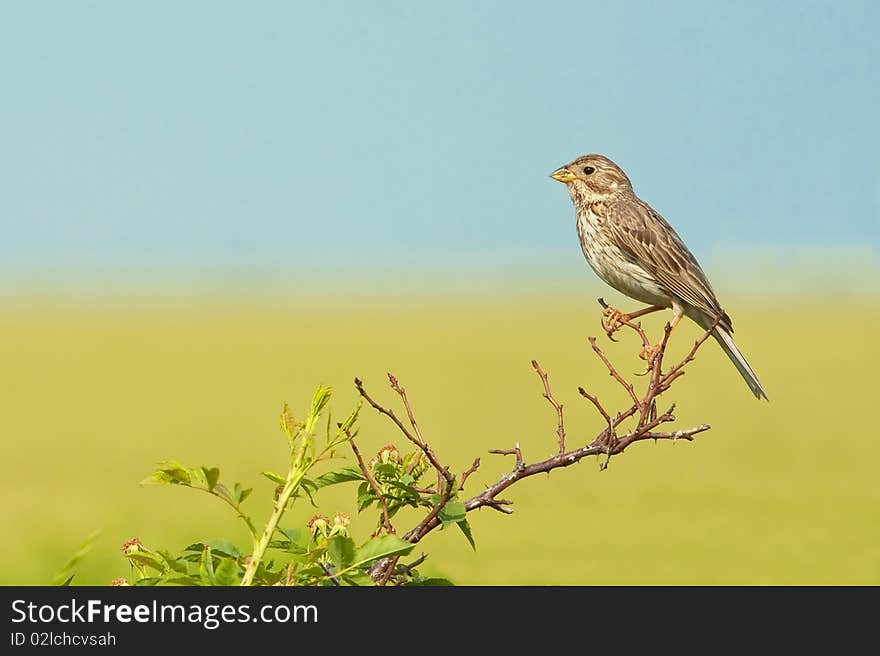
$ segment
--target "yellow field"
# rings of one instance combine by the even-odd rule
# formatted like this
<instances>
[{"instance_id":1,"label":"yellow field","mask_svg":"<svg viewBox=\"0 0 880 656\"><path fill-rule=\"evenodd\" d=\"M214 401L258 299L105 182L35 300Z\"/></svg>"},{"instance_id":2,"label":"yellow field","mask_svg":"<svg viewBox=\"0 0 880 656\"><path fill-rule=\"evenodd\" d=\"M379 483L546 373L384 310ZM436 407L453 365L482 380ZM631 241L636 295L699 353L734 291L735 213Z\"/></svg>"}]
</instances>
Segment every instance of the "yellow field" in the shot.
<instances>
[{"instance_id":1,"label":"yellow field","mask_svg":"<svg viewBox=\"0 0 880 656\"><path fill-rule=\"evenodd\" d=\"M587 334L597 335L599 313L588 295L512 298L495 301L435 299L142 303L8 304L0 315L2 439L0 583L46 584L91 530L103 530L95 548L81 565L76 583L104 584L129 572L118 547L133 535L151 546L178 549L198 539L227 536L246 546L245 535L227 509L216 500L188 490L137 485L159 459L220 466L224 480L239 480L257 488L245 505L259 521L267 515L270 483L258 475L262 469L282 469L286 443L277 428L277 413L286 399L301 416L318 382L334 386L333 408L342 416L357 401L352 378L360 375L375 398L398 407L383 374L392 370L408 390L425 435L443 460L460 472L479 454L484 464L468 483L472 492L495 480L512 462L485 452L521 442L526 460L543 459L555 450L555 417L528 362L536 357L549 373L555 394L565 405L570 446L591 440L602 425L596 413L575 391L580 384L596 392L609 409L625 402L586 343ZM665 398L678 404L679 427L705 422L714 427L693 442L635 444L601 473L595 460L519 483L503 495L516 503L512 517L486 510L470 515L478 549L474 554L458 531L434 532L419 548L431 554L422 570L470 584L880 584L880 436L874 416L880 311L876 302L851 302L839 317L806 300L779 304L735 298L729 305L739 343L767 390L772 402L756 402L715 343L709 343L684 377ZM361 443L370 453L389 441L404 445L391 426L368 407L362 412ZM639 369L635 338L627 333L621 343L599 342L625 372ZM322 513L354 509L354 487L338 487L323 496ZM674 333L672 354L683 354L699 331L689 323ZM355 537L367 537L373 515L354 518ZM303 506L283 523L292 526L315 510ZM645 322L657 336L663 317Z\"/></svg>"}]
</instances>

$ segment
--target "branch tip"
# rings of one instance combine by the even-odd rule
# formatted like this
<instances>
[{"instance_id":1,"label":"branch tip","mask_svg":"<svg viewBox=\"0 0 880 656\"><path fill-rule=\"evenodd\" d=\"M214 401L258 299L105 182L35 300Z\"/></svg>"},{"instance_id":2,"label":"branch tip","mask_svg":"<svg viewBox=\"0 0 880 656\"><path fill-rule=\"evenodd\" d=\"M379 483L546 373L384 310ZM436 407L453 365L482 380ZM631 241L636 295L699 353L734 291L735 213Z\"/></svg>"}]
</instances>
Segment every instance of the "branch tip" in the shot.
<instances>
[{"instance_id":1,"label":"branch tip","mask_svg":"<svg viewBox=\"0 0 880 656\"><path fill-rule=\"evenodd\" d=\"M640 322L621 321L620 325L632 329L639 337L648 359L646 374L650 374L644 393L637 394L634 385L626 380L599 346L595 336L587 336L588 342L609 373L626 392L630 400L629 407L609 413L597 398L580 385L577 389L580 395L591 402L602 417L605 424L588 445L566 451L563 405L553 396L547 374L535 358L530 364L541 380L544 396L557 413L558 453L542 461L526 464L518 441L510 449L490 449L489 454L516 456L513 468L479 493L464 501L466 512L486 507L505 514L512 514L511 500L498 498L499 494L522 479L571 465L589 456L598 455L600 471L607 469L612 457L621 453L634 442L646 440L693 440L695 436L710 429L707 423L688 428L666 431L655 430L663 423L675 421L675 403L665 413L658 415L657 400L685 371L686 365L693 361L698 350L718 326L721 319L720 314L683 359L664 374L661 369L673 326L667 321L659 345L652 345ZM457 491L463 490L468 479L480 466L480 458L475 458L470 467L463 471L458 482L447 466L442 465L422 435L405 390L393 374L387 373L392 388L400 397L406 411L409 427L390 410L376 403L365 391L361 379L355 378L355 385L360 395L375 409L389 418L407 438L425 455L437 474L437 489L424 491L439 495L438 500L419 524L405 534L402 538L414 544L441 524L439 513ZM370 572L382 585L390 581L397 565L397 557L376 564ZM634 415L637 419L633 428L622 434L621 424ZM597 301L605 310L609 307L601 296ZM421 559L412 564L396 568L414 567Z\"/></svg>"}]
</instances>

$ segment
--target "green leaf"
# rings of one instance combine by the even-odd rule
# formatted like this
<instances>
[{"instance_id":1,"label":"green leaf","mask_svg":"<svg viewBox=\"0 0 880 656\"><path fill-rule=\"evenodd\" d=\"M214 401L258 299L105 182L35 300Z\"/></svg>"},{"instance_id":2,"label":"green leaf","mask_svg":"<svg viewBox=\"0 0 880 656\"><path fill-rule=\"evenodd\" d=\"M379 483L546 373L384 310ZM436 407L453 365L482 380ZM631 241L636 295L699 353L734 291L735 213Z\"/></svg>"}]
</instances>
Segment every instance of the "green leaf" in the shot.
<instances>
[{"instance_id":1,"label":"green leaf","mask_svg":"<svg viewBox=\"0 0 880 656\"><path fill-rule=\"evenodd\" d=\"M278 474L271 471L264 471L260 473L265 477L279 485L284 485L286 482L285 478L284 478Z\"/></svg>"},{"instance_id":2,"label":"green leaf","mask_svg":"<svg viewBox=\"0 0 880 656\"><path fill-rule=\"evenodd\" d=\"M74 575L73 571L80 562L92 549L100 531L96 530L91 533L81 544L77 550L53 578L50 585L57 586L64 586L69 585Z\"/></svg>"},{"instance_id":3,"label":"green leaf","mask_svg":"<svg viewBox=\"0 0 880 656\"><path fill-rule=\"evenodd\" d=\"M410 485L404 484L400 482L391 481L387 484L403 492L403 495L407 501L418 501L422 496Z\"/></svg>"},{"instance_id":4,"label":"green leaf","mask_svg":"<svg viewBox=\"0 0 880 656\"><path fill-rule=\"evenodd\" d=\"M298 578L323 578L326 574L324 570L319 566L315 565L298 571Z\"/></svg>"},{"instance_id":5,"label":"green leaf","mask_svg":"<svg viewBox=\"0 0 880 656\"><path fill-rule=\"evenodd\" d=\"M290 528L276 527L276 530L286 537L289 541L294 543L299 541L303 533L301 529L297 528Z\"/></svg>"},{"instance_id":6,"label":"green leaf","mask_svg":"<svg viewBox=\"0 0 880 656\"><path fill-rule=\"evenodd\" d=\"M357 501L357 508L358 512L361 512L368 507L377 500L376 496L370 492L362 495L359 495Z\"/></svg>"},{"instance_id":7,"label":"green leaf","mask_svg":"<svg viewBox=\"0 0 880 656\"><path fill-rule=\"evenodd\" d=\"M328 550L328 554L332 562L339 571L348 568L354 560L355 554L355 545L353 540L349 537L345 537L336 535L329 541Z\"/></svg>"},{"instance_id":8,"label":"green leaf","mask_svg":"<svg viewBox=\"0 0 880 656\"><path fill-rule=\"evenodd\" d=\"M364 481L366 480L362 472L356 467L346 467L334 471L328 472L314 479L313 483L317 489L331 485L353 481Z\"/></svg>"},{"instance_id":9,"label":"green leaf","mask_svg":"<svg viewBox=\"0 0 880 656\"><path fill-rule=\"evenodd\" d=\"M475 542L467 519L462 519L456 523L470 544L473 550L476 551Z\"/></svg>"},{"instance_id":10,"label":"green leaf","mask_svg":"<svg viewBox=\"0 0 880 656\"><path fill-rule=\"evenodd\" d=\"M204 467L200 467L196 468L186 468L190 479L190 486L202 489L209 490L209 486Z\"/></svg>"},{"instance_id":11,"label":"green leaf","mask_svg":"<svg viewBox=\"0 0 880 656\"><path fill-rule=\"evenodd\" d=\"M163 582L163 577L149 577L147 578L140 579L134 583L134 586L156 586ZM196 582L195 585L199 585Z\"/></svg>"},{"instance_id":12,"label":"green leaf","mask_svg":"<svg viewBox=\"0 0 880 656\"><path fill-rule=\"evenodd\" d=\"M219 563L214 573L216 585L221 586L236 586L240 584L239 571L239 567L235 560L231 558L224 558Z\"/></svg>"},{"instance_id":13,"label":"green leaf","mask_svg":"<svg viewBox=\"0 0 880 656\"><path fill-rule=\"evenodd\" d=\"M305 421L305 432L309 434L313 432L314 428L321 413L329 401L331 396L331 390L329 387L319 386L313 397L309 413Z\"/></svg>"},{"instance_id":14,"label":"green leaf","mask_svg":"<svg viewBox=\"0 0 880 656\"><path fill-rule=\"evenodd\" d=\"M238 504L243 503L246 498L250 495L253 490L250 488L244 489L240 484L236 482L233 489L232 493L232 497L234 501Z\"/></svg>"},{"instance_id":15,"label":"green leaf","mask_svg":"<svg viewBox=\"0 0 880 656\"><path fill-rule=\"evenodd\" d=\"M169 551L160 549L155 552L163 558L170 569L180 573L185 573L188 571L186 565L172 555Z\"/></svg>"},{"instance_id":16,"label":"green leaf","mask_svg":"<svg viewBox=\"0 0 880 656\"><path fill-rule=\"evenodd\" d=\"M168 568L164 563L149 552L141 551L134 551L126 554L126 558L134 562L144 566L148 566L154 569L161 574L164 574Z\"/></svg>"},{"instance_id":17,"label":"green leaf","mask_svg":"<svg viewBox=\"0 0 880 656\"><path fill-rule=\"evenodd\" d=\"M295 562L301 564L309 564L313 562L318 556L312 551L308 551L303 549L297 552L293 552L289 557L289 561Z\"/></svg>"},{"instance_id":18,"label":"green leaf","mask_svg":"<svg viewBox=\"0 0 880 656\"><path fill-rule=\"evenodd\" d=\"M374 472L377 479L387 480L388 479L396 480L398 472L396 465L387 463L379 463L374 466Z\"/></svg>"},{"instance_id":19,"label":"green leaf","mask_svg":"<svg viewBox=\"0 0 880 656\"><path fill-rule=\"evenodd\" d=\"M339 442L345 442L356 436L358 431L352 431L352 427L357 420L358 413L361 411L361 402L358 402L357 406L347 418L339 425L339 429L336 433L336 436Z\"/></svg>"},{"instance_id":20,"label":"green leaf","mask_svg":"<svg viewBox=\"0 0 880 656\"><path fill-rule=\"evenodd\" d=\"M237 546L230 541L225 539L216 538L207 540L204 544L211 548L212 552L236 558L240 557L241 553Z\"/></svg>"},{"instance_id":21,"label":"green leaf","mask_svg":"<svg viewBox=\"0 0 880 656\"><path fill-rule=\"evenodd\" d=\"M459 522L465 518L466 514L466 509L464 503L457 501L448 501L445 505L439 512L438 516L442 523L445 525L452 522Z\"/></svg>"},{"instance_id":22,"label":"green leaf","mask_svg":"<svg viewBox=\"0 0 880 656\"><path fill-rule=\"evenodd\" d=\"M358 416L361 406L360 401L357 406L354 410L342 423L339 428L339 433L343 434L350 430L354 424Z\"/></svg>"},{"instance_id":23,"label":"green leaf","mask_svg":"<svg viewBox=\"0 0 880 656\"><path fill-rule=\"evenodd\" d=\"M427 578L416 581L407 582L404 586L455 586L455 584L449 580L444 578Z\"/></svg>"},{"instance_id":24,"label":"green leaf","mask_svg":"<svg viewBox=\"0 0 880 656\"><path fill-rule=\"evenodd\" d=\"M151 477L142 482L153 482L173 484L177 484L187 486L191 486L191 470L176 461L164 461L159 463L157 469L151 476Z\"/></svg>"},{"instance_id":25,"label":"green leaf","mask_svg":"<svg viewBox=\"0 0 880 656\"><path fill-rule=\"evenodd\" d=\"M219 468L207 468L203 466L202 468L206 481L208 490L212 492L214 488L219 480L220 472Z\"/></svg>"},{"instance_id":26,"label":"green leaf","mask_svg":"<svg viewBox=\"0 0 880 656\"><path fill-rule=\"evenodd\" d=\"M313 492L317 490L316 484L311 480L306 478L301 478L300 489L307 496L311 505L317 509L318 505L315 501L313 496Z\"/></svg>"},{"instance_id":27,"label":"green leaf","mask_svg":"<svg viewBox=\"0 0 880 656\"><path fill-rule=\"evenodd\" d=\"M373 586L376 584L369 575L359 570L353 570L341 576L342 580L353 586Z\"/></svg>"},{"instance_id":28,"label":"green leaf","mask_svg":"<svg viewBox=\"0 0 880 656\"><path fill-rule=\"evenodd\" d=\"M354 567L361 567L369 564L381 558L396 555L404 555L412 551L415 545L400 538L394 535L383 535L373 538L359 548L356 553L354 559Z\"/></svg>"},{"instance_id":29,"label":"green leaf","mask_svg":"<svg viewBox=\"0 0 880 656\"><path fill-rule=\"evenodd\" d=\"M215 574L213 564L213 560L210 547L206 545L202 554L199 564L199 575L203 584L211 586L216 585Z\"/></svg>"},{"instance_id":30,"label":"green leaf","mask_svg":"<svg viewBox=\"0 0 880 656\"><path fill-rule=\"evenodd\" d=\"M164 581L170 585L197 586L201 585L201 581L197 577L191 576L184 576L180 577L169 578ZM136 583L137 586L140 582Z\"/></svg>"}]
</instances>

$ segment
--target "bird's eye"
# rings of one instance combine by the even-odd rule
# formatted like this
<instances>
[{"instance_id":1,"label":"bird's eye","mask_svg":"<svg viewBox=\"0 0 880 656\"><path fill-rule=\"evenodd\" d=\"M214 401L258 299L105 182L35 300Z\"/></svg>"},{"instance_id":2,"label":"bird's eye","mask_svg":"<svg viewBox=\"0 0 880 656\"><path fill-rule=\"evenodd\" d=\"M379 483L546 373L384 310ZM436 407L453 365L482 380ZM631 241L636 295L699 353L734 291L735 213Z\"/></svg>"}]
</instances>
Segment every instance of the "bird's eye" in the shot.
<instances>
[{"instance_id":1,"label":"bird's eye","mask_svg":"<svg viewBox=\"0 0 880 656\"><path fill-rule=\"evenodd\" d=\"M591 166L587 166L583 168L583 172L585 175L589 175L595 172L595 168Z\"/></svg>"}]
</instances>

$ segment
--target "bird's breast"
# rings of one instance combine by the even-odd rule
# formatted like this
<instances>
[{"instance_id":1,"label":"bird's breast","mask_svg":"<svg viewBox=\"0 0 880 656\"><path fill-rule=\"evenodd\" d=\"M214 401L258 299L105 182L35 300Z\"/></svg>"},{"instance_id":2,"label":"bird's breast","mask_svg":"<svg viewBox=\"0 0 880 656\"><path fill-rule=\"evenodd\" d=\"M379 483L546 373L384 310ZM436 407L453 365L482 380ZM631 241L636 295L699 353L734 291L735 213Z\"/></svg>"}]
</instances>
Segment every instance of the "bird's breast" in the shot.
<instances>
[{"instance_id":1,"label":"bird's breast","mask_svg":"<svg viewBox=\"0 0 880 656\"><path fill-rule=\"evenodd\" d=\"M590 266L602 280L625 295L648 304L669 307L671 303L671 297L659 286L651 275L640 266L632 262L615 243L607 218L589 208L577 211L577 231L584 255Z\"/></svg>"}]
</instances>

